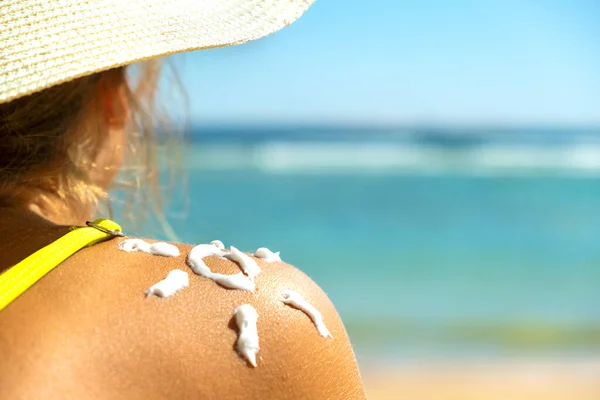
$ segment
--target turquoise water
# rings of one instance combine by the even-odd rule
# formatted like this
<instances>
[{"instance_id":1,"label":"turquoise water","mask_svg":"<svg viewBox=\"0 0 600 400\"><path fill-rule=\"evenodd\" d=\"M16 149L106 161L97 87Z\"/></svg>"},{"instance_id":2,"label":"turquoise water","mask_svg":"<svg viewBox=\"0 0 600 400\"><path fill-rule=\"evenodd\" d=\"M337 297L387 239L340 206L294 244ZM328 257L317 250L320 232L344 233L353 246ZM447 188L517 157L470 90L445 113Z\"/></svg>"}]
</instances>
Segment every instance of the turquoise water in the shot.
<instances>
[{"instance_id":1,"label":"turquoise water","mask_svg":"<svg viewBox=\"0 0 600 400\"><path fill-rule=\"evenodd\" d=\"M233 168L228 170L190 170L188 180L189 205L185 216L178 215L182 207L174 205L169 218L182 242L196 243L219 239L249 252L263 245L281 251L283 259L305 271L327 292L342 316L359 355L390 355L471 352L483 354L545 352L587 353L600 350L600 245L600 179L589 177L526 177L470 176L463 174L386 174L351 172L341 173L273 173L250 169Z\"/></svg>"}]
</instances>

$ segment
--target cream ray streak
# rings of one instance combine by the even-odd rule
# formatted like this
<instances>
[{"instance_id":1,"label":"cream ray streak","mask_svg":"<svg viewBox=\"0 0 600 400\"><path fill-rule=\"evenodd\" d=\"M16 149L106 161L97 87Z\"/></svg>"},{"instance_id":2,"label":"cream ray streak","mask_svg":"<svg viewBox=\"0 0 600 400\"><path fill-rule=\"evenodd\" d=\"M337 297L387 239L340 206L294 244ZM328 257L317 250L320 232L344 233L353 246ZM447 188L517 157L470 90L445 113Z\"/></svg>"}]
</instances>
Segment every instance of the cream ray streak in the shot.
<instances>
[{"instance_id":1,"label":"cream ray streak","mask_svg":"<svg viewBox=\"0 0 600 400\"><path fill-rule=\"evenodd\" d=\"M177 269L173 269L175 270L170 271L165 278L152 286L145 292L147 296L153 295L164 298L169 297L173 295L180 290L189 286L189 277L187 272Z\"/></svg>"},{"instance_id":2,"label":"cream ray streak","mask_svg":"<svg viewBox=\"0 0 600 400\"><path fill-rule=\"evenodd\" d=\"M234 311L235 320L239 331L236 346L237 350L253 367L257 367L256 356L259 350L259 339L257 329L257 323L258 315L254 307L248 304L245 304L237 307Z\"/></svg>"},{"instance_id":3,"label":"cream ray streak","mask_svg":"<svg viewBox=\"0 0 600 400\"><path fill-rule=\"evenodd\" d=\"M254 256L255 256L262 259L267 262L282 262L282 260L280 256L280 252L273 252L269 249L264 247L261 247L255 251Z\"/></svg>"},{"instance_id":4,"label":"cream ray streak","mask_svg":"<svg viewBox=\"0 0 600 400\"><path fill-rule=\"evenodd\" d=\"M169 257L174 257L179 256L180 253L178 248L171 244L163 242L157 242L151 244L141 239L126 239L118 244L119 249L128 252L142 252L153 255Z\"/></svg>"},{"instance_id":5,"label":"cream ray streak","mask_svg":"<svg viewBox=\"0 0 600 400\"><path fill-rule=\"evenodd\" d=\"M256 262L256 261L233 246L230 246L230 252L225 254L224 257L232 261L237 262L244 273L252 280L262 271Z\"/></svg>"},{"instance_id":6,"label":"cream ray streak","mask_svg":"<svg viewBox=\"0 0 600 400\"><path fill-rule=\"evenodd\" d=\"M333 338L333 337L323 321L322 315L315 307L310 304L298 293L292 290L284 290L282 293L282 301L286 304L298 309L304 312L312 320L316 327L320 335L325 338L329 337Z\"/></svg>"}]
</instances>

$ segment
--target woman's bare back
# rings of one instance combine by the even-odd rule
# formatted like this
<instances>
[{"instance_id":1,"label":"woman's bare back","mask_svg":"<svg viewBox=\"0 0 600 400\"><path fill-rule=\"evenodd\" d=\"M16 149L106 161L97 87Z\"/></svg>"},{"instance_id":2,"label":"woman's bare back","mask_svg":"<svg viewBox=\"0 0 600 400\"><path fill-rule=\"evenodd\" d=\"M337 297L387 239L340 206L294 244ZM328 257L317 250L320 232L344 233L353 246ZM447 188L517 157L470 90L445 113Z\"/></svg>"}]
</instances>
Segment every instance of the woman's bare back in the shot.
<instances>
[{"instance_id":1,"label":"woman's bare back","mask_svg":"<svg viewBox=\"0 0 600 400\"><path fill-rule=\"evenodd\" d=\"M224 289L208 279L195 275L186 264L186 257L192 245L177 245L182 255L173 258L123 252L116 246L121 239L114 239L81 251L55 269L0 313L0 387L5 398L162 399L166 398L243 399L293 398L298 399L363 399L364 394L352 349L340 318L325 294L302 272L284 263L267 263L255 258L262 271L256 278L256 293ZM65 228L47 226L20 231L7 224L0 231L12 248L0 246L0 269L15 263L10 254L26 255L64 234ZM256 369L252 367L236 353L237 327L233 318L233 309L242 304L250 304L257 310L260 348ZM310 319L300 311L285 305L281 300L281 292L287 289L299 292L321 312L334 339L321 337ZM190 286L168 298L146 297L143 292L176 268L190 272ZM205 261L214 272L230 274L240 272L236 263L211 256Z\"/></svg>"}]
</instances>

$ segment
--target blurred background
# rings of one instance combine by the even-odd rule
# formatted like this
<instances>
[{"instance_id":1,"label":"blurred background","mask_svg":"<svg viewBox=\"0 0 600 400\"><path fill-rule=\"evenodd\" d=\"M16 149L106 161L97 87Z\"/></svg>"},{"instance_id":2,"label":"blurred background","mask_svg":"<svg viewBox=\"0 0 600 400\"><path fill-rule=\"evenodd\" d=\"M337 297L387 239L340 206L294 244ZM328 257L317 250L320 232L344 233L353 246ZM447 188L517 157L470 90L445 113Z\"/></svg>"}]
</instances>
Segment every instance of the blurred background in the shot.
<instances>
[{"instance_id":1,"label":"blurred background","mask_svg":"<svg viewBox=\"0 0 600 400\"><path fill-rule=\"evenodd\" d=\"M198 243L218 239L250 252L263 245L281 252L283 259L305 271L327 292L347 325L371 399L542 399L600 399L600 23L600 2L580 0L413 0L319 0L296 24L268 38L242 46L171 56L190 103L166 102L170 113L180 121L189 116L189 142L183 158L187 176L187 198L177 195L165 214L181 242Z\"/></svg>"}]
</instances>

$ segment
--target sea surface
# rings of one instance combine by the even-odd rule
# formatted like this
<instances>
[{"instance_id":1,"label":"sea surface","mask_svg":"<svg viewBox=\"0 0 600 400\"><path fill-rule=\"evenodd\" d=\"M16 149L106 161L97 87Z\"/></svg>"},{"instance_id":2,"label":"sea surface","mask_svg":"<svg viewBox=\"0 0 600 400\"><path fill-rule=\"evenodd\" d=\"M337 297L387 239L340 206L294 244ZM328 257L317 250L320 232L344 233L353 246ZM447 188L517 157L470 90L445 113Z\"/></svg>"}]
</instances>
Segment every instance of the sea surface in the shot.
<instances>
[{"instance_id":1,"label":"sea surface","mask_svg":"<svg viewBox=\"0 0 600 400\"><path fill-rule=\"evenodd\" d=\"M188 201L178 196L167 211L167 217L181 242L204 243L217 239L249 252L263 245L280 252L285 261L303 270L325 290L341 314L360 359L448 355L600 355L600 155L590 143L551 145L512 143L461 146L365 140L352 142L329 139L326 143L287 141L234 141L196 140L188 149L185 159Z\"/></svg>"}]
</instances>

